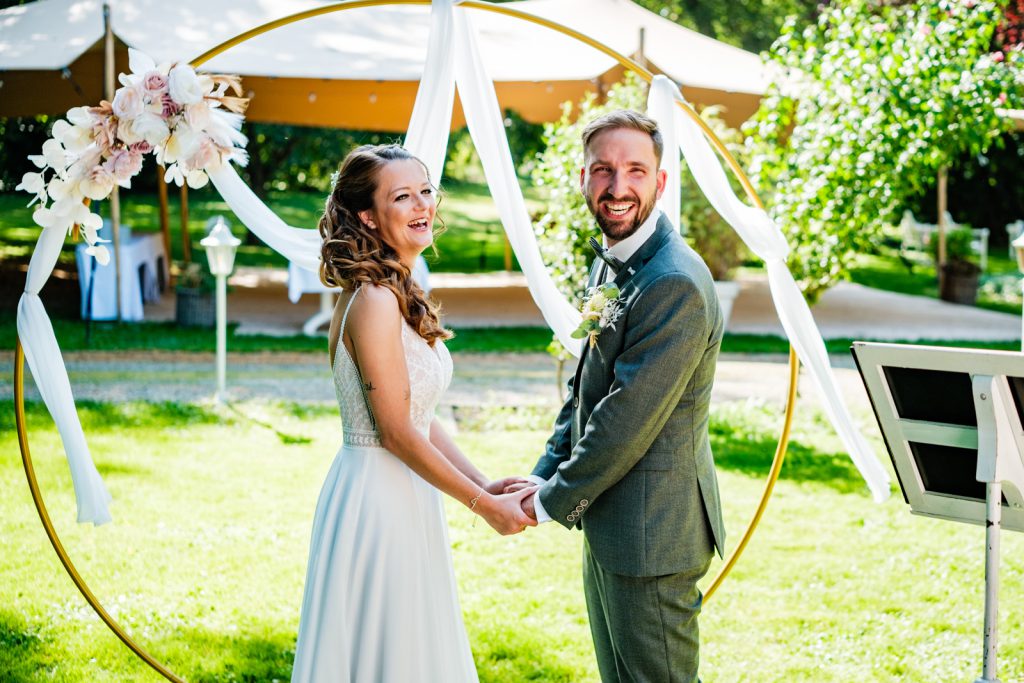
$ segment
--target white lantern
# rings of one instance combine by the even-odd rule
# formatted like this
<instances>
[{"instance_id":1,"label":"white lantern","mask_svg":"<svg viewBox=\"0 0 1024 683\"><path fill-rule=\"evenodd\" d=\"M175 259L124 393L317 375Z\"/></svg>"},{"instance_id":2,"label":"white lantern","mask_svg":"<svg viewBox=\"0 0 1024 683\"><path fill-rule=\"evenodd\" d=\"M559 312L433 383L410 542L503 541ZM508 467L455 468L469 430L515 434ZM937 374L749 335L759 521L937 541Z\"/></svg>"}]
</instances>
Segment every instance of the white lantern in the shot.
<instances>
[{"instance_id":1,"label":"white lantern","mask_svg":"<svg viewBox=\"0 0 1024 683\"><path fill-rule=\"evenodd\" d=\"M205 248L211 273L216 276L227 276L231 274L237 247L241 244L241 240L233 236L226 222L222 217L218 217L216 223L207 236L200 240L200 244Z\"/></svg>"}]
</instances>

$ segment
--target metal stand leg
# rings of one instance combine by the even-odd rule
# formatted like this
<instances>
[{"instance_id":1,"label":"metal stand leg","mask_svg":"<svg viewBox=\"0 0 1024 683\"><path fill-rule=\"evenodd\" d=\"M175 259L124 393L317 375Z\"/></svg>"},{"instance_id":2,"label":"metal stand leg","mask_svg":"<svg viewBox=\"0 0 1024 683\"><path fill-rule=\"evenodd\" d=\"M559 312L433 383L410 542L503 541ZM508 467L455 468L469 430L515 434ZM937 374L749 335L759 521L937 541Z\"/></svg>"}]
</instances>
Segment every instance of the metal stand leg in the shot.
<instances>
[{"instance_id":1,"label":"metal stand leg","mask_svg":"<svg viewBox=\"0 0 1024 683\"><path fill-rule=\"evenodd\" d=\"M986 498L987 513L986 518L986 552L985 575L986 583L984 621L984 655L982 677L974 683L1000 683L997 677L997 648L999 572L1000 554L1000 538L1002 487L1001 482L987 483Z\"/></svg>"},{"instance_id":2,"label":"metal stand leg","mask_svg":"<svg viewBox=\"0 0 1024 683\"><path fill-rule=\"evenodd\" d=\"M329 292L321 292L321 302L320 311L310 318L304 323L302 329L304 335L311 336L315 335L318 328L325 324L329 324L333 316L334 302L334 293Z\"/></svg>"}]
</instances>

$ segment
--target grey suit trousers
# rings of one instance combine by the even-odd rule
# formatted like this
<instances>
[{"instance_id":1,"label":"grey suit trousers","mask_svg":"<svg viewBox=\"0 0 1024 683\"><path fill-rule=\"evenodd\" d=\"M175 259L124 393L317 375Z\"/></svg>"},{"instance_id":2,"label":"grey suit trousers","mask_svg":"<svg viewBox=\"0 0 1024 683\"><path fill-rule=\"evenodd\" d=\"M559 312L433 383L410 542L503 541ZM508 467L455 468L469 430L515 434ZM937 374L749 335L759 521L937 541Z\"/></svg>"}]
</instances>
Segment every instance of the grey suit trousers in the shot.
<instances>
[{"instance_id":1,"label":"grey suit trousers","mask_svg":"<svg viewBox=\"0 0 1024 683\"><path fill-rule=\"evenodd\" d=\"M699 647L698 615L701 610L703 596L696 582L706 574L711 561L710 553L705 564L698 568L664 576L646 577L625 576L604 570L590 552L589 546L585 541L583 562L584 588L602 683L698 683Z\"/></svg>"}]
</instances>

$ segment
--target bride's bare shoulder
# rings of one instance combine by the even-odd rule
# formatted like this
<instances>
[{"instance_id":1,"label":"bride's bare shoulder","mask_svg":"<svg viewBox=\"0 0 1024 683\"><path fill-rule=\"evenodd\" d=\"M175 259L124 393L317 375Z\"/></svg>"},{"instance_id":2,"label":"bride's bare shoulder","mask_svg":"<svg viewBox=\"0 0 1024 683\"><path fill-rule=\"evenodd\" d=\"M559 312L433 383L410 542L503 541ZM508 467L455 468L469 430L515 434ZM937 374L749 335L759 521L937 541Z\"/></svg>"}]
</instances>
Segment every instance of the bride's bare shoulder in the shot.
<instances>
[{"instance_id":1,"label":"bride's bare shoulder","mask_svg":"<svg viewBox=\"0 0 1024 683\"><path fill-rule=\"evenodd\" d=\"M386 287L378 285L367 284L362 286L351 308L350 317L357 326L375 328L397 325L401 317L400 309L397 297L393 291Z\"/></svg>"}]
</instances>

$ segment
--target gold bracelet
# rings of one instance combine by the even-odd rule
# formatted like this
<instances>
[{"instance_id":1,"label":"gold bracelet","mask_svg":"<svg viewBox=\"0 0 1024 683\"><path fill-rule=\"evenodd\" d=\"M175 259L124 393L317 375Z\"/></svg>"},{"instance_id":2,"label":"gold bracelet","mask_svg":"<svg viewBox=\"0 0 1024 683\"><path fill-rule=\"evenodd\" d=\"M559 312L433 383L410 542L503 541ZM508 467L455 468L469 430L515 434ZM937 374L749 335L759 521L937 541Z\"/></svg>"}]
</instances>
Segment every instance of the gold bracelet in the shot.
<instances>
[{"instance_id":1,"label":"gold bracelet","mask_svg":"<svg viewBox=\"0 0 1024 683\"><path fill-rule=\"evenodd\" d=\"M471 499L469 509L474 512L475 507L479 501L484 492L482 487L479 492L475 497ZM476 522L480 515L476 515L473 520L472 526L475 526Z\"/></svg>"}]
</instances>

